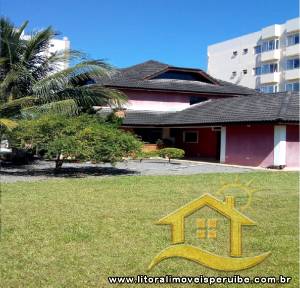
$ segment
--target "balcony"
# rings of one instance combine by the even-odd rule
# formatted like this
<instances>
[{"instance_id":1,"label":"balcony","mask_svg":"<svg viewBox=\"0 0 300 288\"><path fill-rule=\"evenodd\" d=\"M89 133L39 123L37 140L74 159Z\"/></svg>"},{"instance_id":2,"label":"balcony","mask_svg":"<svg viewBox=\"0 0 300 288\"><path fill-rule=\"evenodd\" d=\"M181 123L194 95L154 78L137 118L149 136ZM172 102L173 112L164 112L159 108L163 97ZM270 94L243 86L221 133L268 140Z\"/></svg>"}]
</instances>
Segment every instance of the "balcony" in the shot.
<instances>
[{"instance_id":1,"label":"balcony","mask_svg":"<svg viewBox=\"0 0 300 288\"><path fill-rule=\"evenodd\" d=\"M261 84L272 83L278 83L280 80L280 74L279 72L276 72L272 73L264 74L260 75L260 82Z\"/></svg>"},{"instance_id":2,"label":"balcony","mask_svg":"<svg viewBox=\"0 0 300 288\"><path fill-rule=\"evenodd\" d=\"M288 21L287 21L285 26L286 28L286 32L289 33L295 32L300 30L300 23L299 18L294 18L296 19L292 19Z\"/></svg>"},{"instance_id":3,"label":"balcony","mask_svg":"<svg viewBox=\"0 0 300 288\"><path fill-rule=\"evenodd\" d=\"M280 50L277 49L275 50L268 51L261 53L260 59L262 62L274 60L279 60L280 58Z\"/></svg>"},{"instance_id":4,"label":"balcony","mask_svg":"<svg viewBox=\"0 0 300 288\"><path fill-rule=\"evenodd\" d=\"M292 69L290 70L286 70L285 73L285 79L286 81L300 79L300 69Z\"/></svg>"},{"instance_id":5,"label":"balcony","mask_svg":"<svg viewBox=\"0 0 300 288\"><path fill-rule=\"evenodd\" d=\"M284 52L284 55L287 57L291 56L298 55L300 54L300 44L296 44L296 45L287 46Z\"/></svg>"},{"instance_id":6,"label":"balcony","mask_svg":"<svg viewBox=\"0 0 300 288\"><path fill-rule=\"evenodd\" d=\"M272 38L279 37L281 33L281 26L277 24L274 25L270 26L269 26L263 29L262 30L262 34L261 34L262 39L267 39Z\"/></svg>"}]
</instances>

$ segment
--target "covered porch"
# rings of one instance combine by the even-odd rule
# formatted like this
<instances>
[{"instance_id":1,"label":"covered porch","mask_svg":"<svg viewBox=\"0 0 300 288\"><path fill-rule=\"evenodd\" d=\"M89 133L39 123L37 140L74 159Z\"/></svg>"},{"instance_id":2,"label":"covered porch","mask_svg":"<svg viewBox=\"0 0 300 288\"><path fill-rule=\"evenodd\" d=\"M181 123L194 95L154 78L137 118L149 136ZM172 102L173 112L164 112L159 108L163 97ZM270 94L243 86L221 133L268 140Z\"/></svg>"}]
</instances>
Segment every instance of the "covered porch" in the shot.
<instances>
[{"instance_id":1,"label":"covered porch","mask_svg":"<svg viewBox=\"0 0 300 288\"><path fill-rule=\"evenodd\" d=\"M185 152L185 158L213 162L221 162L221 135L222 127L166 127L162 128L146 127L137 127L129 129L145 142L145 150L152 150L157 149L157 144L163 143L167 147L173 147L183 149Z\"/></svg>"}]
</instances>

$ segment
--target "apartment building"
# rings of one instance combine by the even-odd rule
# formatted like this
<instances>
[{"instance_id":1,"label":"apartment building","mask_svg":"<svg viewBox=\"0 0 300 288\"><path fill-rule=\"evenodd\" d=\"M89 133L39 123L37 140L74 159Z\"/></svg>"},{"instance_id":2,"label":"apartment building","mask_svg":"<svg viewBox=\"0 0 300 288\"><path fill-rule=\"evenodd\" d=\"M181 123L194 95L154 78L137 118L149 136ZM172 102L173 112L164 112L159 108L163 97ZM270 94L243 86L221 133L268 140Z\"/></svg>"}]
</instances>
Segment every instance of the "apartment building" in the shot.
<instances>
[{"instance_id":1,"label":"apartment building","mask_svg":"<svg viewBox=\"0 0 300 288\"><path fill-rule=\"evenodd\" d=\"M266 27L259 31L212 45L208 46L208 74L220 79L268 93L287 91L299 91L300 75L299 61L300 51L299 37L300 35L300 18L296 18L287 21L282 25L277 24Z\"/></svg>"},{"instance_id":2,"label":"apartment building","mask_svg":"<svg viewBox=\"0 0 300 288\"><path fill-rule=\"evenodd\" d=\"M68 38L69 37L64 37L61 39L52 39L50 40L50 44L46 52L49 57L52 53L63 52L68 53L68 52L70 49L70 42ZM69 62L67 61L63 61L65 62L62 62L57 65L57 70L59 71L68 68L69 64ZM31 36L23 33L22 38L26 40L29 39L30 39Z\"/></svg>"}]
</instances>

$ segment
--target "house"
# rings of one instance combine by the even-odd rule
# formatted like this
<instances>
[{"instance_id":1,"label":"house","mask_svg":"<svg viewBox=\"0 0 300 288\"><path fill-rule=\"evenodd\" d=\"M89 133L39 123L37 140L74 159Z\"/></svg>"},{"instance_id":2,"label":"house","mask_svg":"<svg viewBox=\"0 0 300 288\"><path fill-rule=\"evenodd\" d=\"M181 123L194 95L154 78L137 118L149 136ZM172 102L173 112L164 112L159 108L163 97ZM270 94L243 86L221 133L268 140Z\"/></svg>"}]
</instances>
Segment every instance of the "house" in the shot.
<instances>
[{"instance_id":1,"label":"house","mask_svg":"<svg viewBox=\"0 0 300 288\"><path fill-rule=\"evenodd\" d=\"M128 96L128 103L124 109L123 128L137 134L147 143L155 143L159 139L164 140L168 145L184 149L187 157L230 164L269 167L300 167L299 148L299 93L286 92L269 94L259 93L255 90L216 79L199 69L177 67L151 60L128 68L118 70L111 78L95 80L102 85L120 90ZM102 109L100 113L104 114L110 112L106 109Z\"/></svg>"},{"instance_id":2,"label":"house","mask_svg":"<svg viewBox=\"0 0 300 288\"><path fill-rule=\"evenodd\" d=\"M185 242L184 237L184 226L185 218L189 216L195 212L206 206L218 212L228 219L230 220L231 229L230 238L230 256L236 257L241 256L242 252L242 226L247 225L253 225L256 223L235 209L234 204L234 198L231 196L225 196L225 202L221 201L209 194L204 194L204 195L182 207L174 212L159 220L157 224L172 225L172 244L177 244Z\"/></svg>"}]
</instances>

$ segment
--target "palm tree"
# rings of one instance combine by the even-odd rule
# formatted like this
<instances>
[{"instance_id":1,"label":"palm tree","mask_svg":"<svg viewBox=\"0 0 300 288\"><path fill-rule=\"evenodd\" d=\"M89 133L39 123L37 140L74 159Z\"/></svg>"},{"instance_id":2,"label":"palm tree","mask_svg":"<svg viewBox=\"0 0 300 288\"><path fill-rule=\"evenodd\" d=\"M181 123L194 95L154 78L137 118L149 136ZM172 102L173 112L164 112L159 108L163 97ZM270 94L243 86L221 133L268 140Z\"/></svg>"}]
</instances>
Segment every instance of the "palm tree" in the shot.
<instances>
[{"instance_id":1,"label":"palm tree","mask_svg":"<svg viewBox=\"0 0 300 288\"><path fill-rule=\"evenodd\" d=\"M32 34L29 39L24 39L23 33L28 24L28 21L24 22L21 26L17 28L6 18L0 18L0 125L9 128L13 128L16 124L12 119L26 115L32 116L41 113L49 112L75 114L88 109L93 106L121 106L126 100L125 95L118 91L106 88L100 85L91 84L85 85L88 81L95 78L108 77L114 72L113 68L102 60L88 60L84 54L74 50L58 52L50 54L48 51L50 40L57 35L51 27ZM72 66L63 70L58 70L65 61L76 63Z\"/></svg>"}]
</instances>

